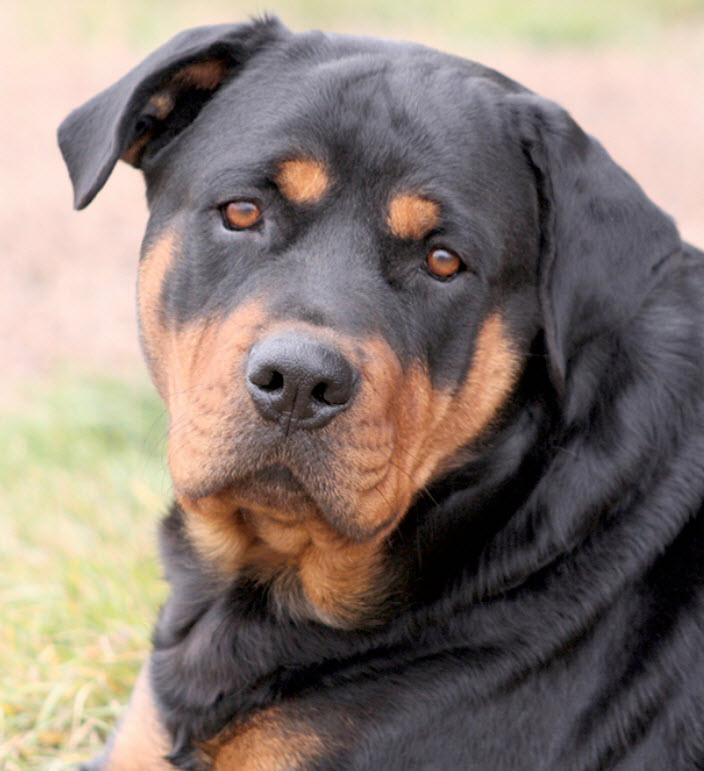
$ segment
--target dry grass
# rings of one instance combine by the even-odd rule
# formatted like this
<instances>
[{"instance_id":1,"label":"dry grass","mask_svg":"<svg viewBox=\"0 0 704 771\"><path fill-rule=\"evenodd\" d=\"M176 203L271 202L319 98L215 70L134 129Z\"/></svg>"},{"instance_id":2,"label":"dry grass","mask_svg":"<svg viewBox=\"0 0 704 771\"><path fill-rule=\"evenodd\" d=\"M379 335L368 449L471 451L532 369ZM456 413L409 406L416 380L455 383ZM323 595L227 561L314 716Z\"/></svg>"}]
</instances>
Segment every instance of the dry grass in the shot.
<instances>
[{"instance_id":1,"label":"dry grass","mask_svg":"<svg viewBox=\"0 0 704 771\"><path fill-rule=\"evenodd\" d=\"M0 415L0 444L4 449L0 483L3 494L0 515L0 563L0 606L4 609L0 636L0 661L4 662L0 721L0 767L8 771L19 769L62 769L96 751L117 718L148 647L150 628L164 594L155 557L155 524L169 489L163 457L164 412L144 382L131 387L117 381L68 379L46 391L35 392L22 415Z\"/></svg>"}]
</instances>

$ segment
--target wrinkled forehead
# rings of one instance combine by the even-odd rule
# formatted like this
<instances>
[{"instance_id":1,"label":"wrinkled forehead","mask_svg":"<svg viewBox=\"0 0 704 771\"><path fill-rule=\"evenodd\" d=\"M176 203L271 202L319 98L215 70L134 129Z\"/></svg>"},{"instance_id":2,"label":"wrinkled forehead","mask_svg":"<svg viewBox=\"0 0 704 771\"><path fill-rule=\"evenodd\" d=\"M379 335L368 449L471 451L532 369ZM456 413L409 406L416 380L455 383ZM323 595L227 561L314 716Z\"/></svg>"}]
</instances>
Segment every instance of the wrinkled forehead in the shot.
<instances>
[{"instance_id":1,"label":"wrinkled forehead","mask_svg":"<svg viewBox=\"0 0 704 771\"><path fill-rule=\"evenodd\" d=\"M301 58L285 48L262 56L229 84L208 104L184 138L190 144L189 155L197 158L201 177L217 173L223 166L272 165L289 156L314 158L325 163L330 170L344 170L346 180L375 174L394 182L404 178L412 188L429 187L433 184L464 184L494 173L485 148L500 141L500 130L496 104L501 88L483 78L471 77L462 64L449 57L394 51L384 54L364 52L326 58L318 51ZM458 156L472 163L473 175L458 174Z\"/></svg>"}]
</instances>

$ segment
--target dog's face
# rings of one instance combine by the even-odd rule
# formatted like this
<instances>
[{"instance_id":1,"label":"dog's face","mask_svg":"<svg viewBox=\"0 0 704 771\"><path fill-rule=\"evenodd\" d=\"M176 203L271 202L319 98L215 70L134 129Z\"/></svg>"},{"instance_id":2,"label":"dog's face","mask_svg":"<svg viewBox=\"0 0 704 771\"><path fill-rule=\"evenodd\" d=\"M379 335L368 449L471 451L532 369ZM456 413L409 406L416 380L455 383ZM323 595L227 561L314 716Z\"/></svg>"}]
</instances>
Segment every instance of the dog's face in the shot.
<instances>
[{"instance_id":1,"label":"dog's face","mask_svg":"<svg viewBox=\"0 0 704 771\"><path fill-rule=\"evenodd\" d=\"M508 145L492 160L480 148L502 144L500 120L491 108L492 85L468 79L461 66L448 64L433 72L420 56L298 59L285 49L255 63L222 89L175 144L142 164L149 181L152 210L139 278L140 327L147 360L170 415L169 460L177 497L192 517L201 542L235 566L255 537L271 549L270 562L288 561L306 553L311 538L326 553L344 543L344 554L369 555L399 522L417 493L444 470L491 425L509 396L524 359L526 301L531 302L538 236L536 196L519 148ZM517 216L506 201L517 195L524 200ZM310 585L319 583L317 549ZM232 535L243 541L233 550Z\"/></svg>"},{"instance_id":2,"label":"dog's face","mask_svg":"<svg viewBox=\"0 0 704 771\"><path fill-rule=\"evenodd\" d=\"M515 383L523 355L512 308L517 293L524 309L538 250L537 201L519 148L507 146L489 160L481 146L501 145L499 120L490 108L490 87L449 66L428 73L426 63L405 55L396 60L296 60L285 50L252 66L221 90L176 143L143 165L150 183L152 212L140 270L139 293L141 331L148 362L171 417L169 459L177 495L187 508L245 509L258 519L321 521L345 538L359 543L389 533L416 494L491 423ZM517 214L506 201L517 195L525 202Z\"/></svg>"},{"instance_id":3,"label":"dog's face","mask_svg":"<svg viewBox=\"0 0 704 771\"><path fill-rule=\"evenodd\" d=\"M139 318L143 347L152 376L170 414L169 461L176 493L197 551L227 577L245 571L297 594L304 613L342 626L376 614L390 583L382 545L424 488L475 453L507 415L531 345L542 325L539 278L550 185L542 187L535 169L546 159L530 155L537 128L518 136L517 99L530 99L517 85L477 65L416 47L315 35L295 37L273 23L200 31L196 40L173 41L92 105L112 138L76 151L68 118L63 143L81 206L90 201L119 155L144 169L151 212L139 272ZM556 359L563 353L565 331L550 327L545 332ZM573 124L562 132L585 155L586 139ZM542 300L556 289L545 279Z\"/></svg>"}]
</instances>

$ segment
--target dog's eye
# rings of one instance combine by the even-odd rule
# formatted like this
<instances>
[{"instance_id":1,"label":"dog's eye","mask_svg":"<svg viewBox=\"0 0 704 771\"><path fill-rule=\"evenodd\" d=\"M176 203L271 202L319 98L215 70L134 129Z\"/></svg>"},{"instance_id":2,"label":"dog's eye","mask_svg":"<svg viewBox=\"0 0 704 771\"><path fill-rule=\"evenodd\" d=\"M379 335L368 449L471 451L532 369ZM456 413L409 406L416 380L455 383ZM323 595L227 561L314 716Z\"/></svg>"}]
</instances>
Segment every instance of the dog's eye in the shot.
<instances>
[{"instance_id":1,"label":"dog's eye","mask_svg":"<svg viewBox=\"0 0 704 771\"><path fill-rule=\"evenodd\" d=\"M227 203L222 209L222 213L225 226L234 230L243 230L253 227L260 220L262 212L260 208L254 202L245 200L237 200Z\"/></svg>"},{"instance_id":2,"label":"dog's eye","mask_svg":"<svg viewBox=\"0 0 704 771\"><path fill-rule=\"evenodd\" d=\"M426 257L426 269L434 278L443 279L448 279L456 275L463 268L463 263L459 256L448 249L442 248L433 248Z\"/></svg>"}]
</instances>

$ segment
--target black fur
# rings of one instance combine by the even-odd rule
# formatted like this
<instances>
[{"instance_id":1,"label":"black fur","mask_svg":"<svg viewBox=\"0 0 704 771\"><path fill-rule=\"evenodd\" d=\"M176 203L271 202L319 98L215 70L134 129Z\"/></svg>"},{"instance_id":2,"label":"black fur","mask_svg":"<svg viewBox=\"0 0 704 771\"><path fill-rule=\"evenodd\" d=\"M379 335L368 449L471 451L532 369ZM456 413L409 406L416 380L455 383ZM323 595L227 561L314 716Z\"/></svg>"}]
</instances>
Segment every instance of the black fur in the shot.
<instances>
[{"instance_id":1,"label":"black fur","mask_svg":"<svg viewBox=\"0 0 704 771\"><path fill-rule=\"evenodd\" d=\"M414 45L314 34L294 37L274 20L239 26L204 28L178 36L108 90L69 116L59 133L80 208L99 191L120 155L145 128L139 117L152 92L183 64L215 55L228 59L228 76L216 92L199 97L141 158L152 213L147 242L190 192L188 261L175 268L162 297L164 315L183 323L213 308L225 314L250 294L271 289L273 315L304 317L349 333L380 328L404 364L424 356L436 387L456 386L466 374L478 325L489 308L502 307L527 361L514 394L490 432L465 452L462 464L421 492L387 543L389 572L401 577L386 614L376 625L347 631L273 614L265 588L240 577L224 589L188 545L181 508L174 506L161 531L162 554L172 591L153 636L152 681L162 720L173 738L172 760L179 769L201 769L206 762L195 747L235 721L273 704L290 704L324 738L325 752L304 767L326 769L704 769L704 274L701 251L682 243L673 223L564 111L491 70ZM237 247L216 238L199 214L240 188L255 189L267 201L266 168L291 145L292 137L306 151L325 154L341 187L325 211L286 219L258 245L257 270L238 262ZM369 224L398 180L415 183L443 202L444 232L432 235L465 256L470 269L445 287L410 272L419 255ZM215 179L222 189L198 188L195 179Z\"/></svg>"}]
</instances>

